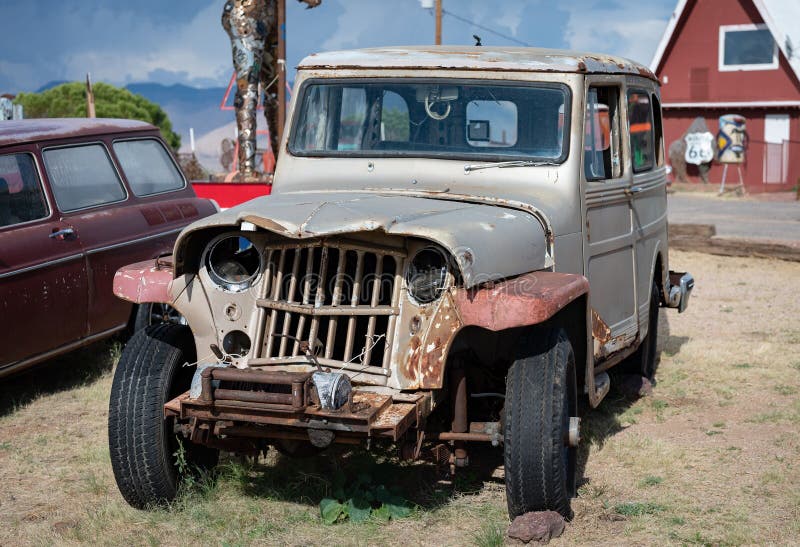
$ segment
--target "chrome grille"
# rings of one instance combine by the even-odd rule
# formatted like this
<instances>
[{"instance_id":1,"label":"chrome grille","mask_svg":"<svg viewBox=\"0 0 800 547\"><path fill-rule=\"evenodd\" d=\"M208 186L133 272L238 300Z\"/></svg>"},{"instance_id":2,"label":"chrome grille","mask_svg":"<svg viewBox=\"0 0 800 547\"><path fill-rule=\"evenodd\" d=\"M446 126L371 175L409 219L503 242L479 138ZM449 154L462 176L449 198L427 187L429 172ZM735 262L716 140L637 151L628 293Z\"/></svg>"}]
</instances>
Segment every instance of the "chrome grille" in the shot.
<instances>
[{"instance_id":1,"label":"chrome grille","mask_svg":"<svg viewBox=\"0 0 800 547\"><path fill-rule=\"evenodd\" d=\"M304 360L301 343L307 341L319 364L388 375L391 342L397 315L404 251L387 247L366 247L362 244L344 241L317 241L305 244L293 243L267 246L265 250L266 263L264 284L257 305L262 308L260 338L257 342L258 353L249 365L267 365Z\"/></svg>"}]
</instances>

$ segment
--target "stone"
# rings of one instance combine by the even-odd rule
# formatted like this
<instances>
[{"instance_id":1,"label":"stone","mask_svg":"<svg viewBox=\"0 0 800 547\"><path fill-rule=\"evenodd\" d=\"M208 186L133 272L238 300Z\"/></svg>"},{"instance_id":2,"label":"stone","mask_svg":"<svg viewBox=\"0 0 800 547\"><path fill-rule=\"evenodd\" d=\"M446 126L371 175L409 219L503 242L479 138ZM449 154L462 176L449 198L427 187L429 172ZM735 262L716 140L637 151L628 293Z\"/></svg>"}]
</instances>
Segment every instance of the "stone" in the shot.
<instances>
[{"instance_id":1,"label":"stone","mask_svg":"<svg viewBox=\"0 0 800 547\"><path fill-rule=\"evenodd\" d=\"M551 538L558 537L563 533L565 526L564 518L558 513L554 511L544 511L540 512L529 512L515 518L509 527L507 534L509 538L516 539L525 543L536 541L545 544L549 542Z\"/></svg>"},{"instance_id":2,"label":"stone","mask_svg":"<svg viewBox=\"0 0 800 547\"><path fill-rule=\"evenodd\" d=\"M619 390L624 397L630 399L636 399L651 395L653 386L650 380L640 375L630 374L625 374L622 377L618 387Z\"/></svg>"}]
</instances>

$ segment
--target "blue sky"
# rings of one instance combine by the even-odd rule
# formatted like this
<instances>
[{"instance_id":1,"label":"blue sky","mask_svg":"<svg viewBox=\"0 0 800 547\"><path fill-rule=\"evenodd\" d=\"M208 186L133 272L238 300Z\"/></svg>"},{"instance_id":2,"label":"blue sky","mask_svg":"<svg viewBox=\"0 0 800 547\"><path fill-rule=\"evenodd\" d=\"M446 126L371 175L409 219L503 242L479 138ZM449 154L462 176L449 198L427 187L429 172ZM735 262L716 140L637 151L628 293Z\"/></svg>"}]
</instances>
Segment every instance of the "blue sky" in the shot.
<instances>
[{"instance_id":1,"label":"blue sky","mask_svg":"<svg viewBox=\"0 0 800 547\"><path fill-rule=\"evenodd\" d=\"M226 85L231 73L230 46L219 21L224 0L72 0L0 0L3 29L0 39L0 92L31 91L50 81L82 79L88 70L95 80L122 85L134 82L180 83L201 87ZM546 0L444 0L444 9L533 46L590 50L626 56L648 64L674 7L675 0L574 0L558 3ZM384 45L425 44L433 42L433 16L415 0L323 0L322 6L309 11L293 0L288 0L288 63L294 67L302 57L315 51ZM515 45L508 41L445 15L442 40L447 44L471 44L473 33L481 36L485 45Z\"/></svg>"}]
</instances>

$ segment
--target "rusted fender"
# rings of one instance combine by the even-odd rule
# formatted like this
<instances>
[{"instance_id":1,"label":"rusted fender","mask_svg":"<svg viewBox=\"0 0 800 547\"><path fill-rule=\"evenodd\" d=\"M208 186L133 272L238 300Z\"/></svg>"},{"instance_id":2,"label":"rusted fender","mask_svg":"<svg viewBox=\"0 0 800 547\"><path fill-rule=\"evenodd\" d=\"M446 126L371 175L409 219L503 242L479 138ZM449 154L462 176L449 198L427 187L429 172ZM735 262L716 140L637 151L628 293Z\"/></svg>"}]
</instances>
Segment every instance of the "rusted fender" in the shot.
<instances>
[{"instance_id":1,"label":"rusted fender","mask_svg":"<svg viewBox=\"0 0 800 547\"><path fill-rule=\"evenodd\" d=\"M464 326L474 325L495 331L516 327L539 324L550 318L572 301L589 291L589 282L583 275L551 272L533 272L493 286L474 289L456 289L454 300Z\"/></svg>"},{"instance_id":2,"label":"rusted fender","mask_svg":"<svg viewBox=\"0 0 800 547\"><path fill-rule=\"evenodd\" d=\"M173 268L171 257L167 258L162 257L132 264L120 268L115 274L113 284L113 292L117 297L137 304L147 302L168 303L172 300L169 293L170 284L173 278Z\"/></svg>"}]
</instances>

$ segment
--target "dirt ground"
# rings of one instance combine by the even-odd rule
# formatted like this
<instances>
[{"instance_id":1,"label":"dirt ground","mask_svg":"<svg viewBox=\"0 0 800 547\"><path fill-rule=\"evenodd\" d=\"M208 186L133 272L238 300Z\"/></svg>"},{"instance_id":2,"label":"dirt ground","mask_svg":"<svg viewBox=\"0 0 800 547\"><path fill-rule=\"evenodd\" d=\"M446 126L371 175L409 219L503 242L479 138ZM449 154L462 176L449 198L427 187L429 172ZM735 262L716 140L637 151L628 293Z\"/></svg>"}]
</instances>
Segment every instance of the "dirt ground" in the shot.
<instances>
[{"instance_id":1,"label":"dirt ground","mask_svg":"<svg viewBox=\"0 0 800 547\"><path fill-rule=\"evenodd\" d=\"M660 364L653 394L632 403L613 391L599 409L588 413L584 420L578 497L573 502L575 517L554 545L800 544L800 322L800 264L773 260L729 258L674 251L671 267L690 270L698 280L688 312L662 311L659 332ZM104 343L88 348L23 377L0 384L0 545L77 543L177 545L193 544L502 545L507 522L500 453L491 449L473 450L471 460L479 465L459 475L453 483L437 482L432 466L398 464L384 454L336 452L298 463L273 454L255 466L228 461L216 476L194 484L171 508L147 512L128 508L117 491L111 472L106 435L106 412L113 365L119 353L119 343ZM410 517L397 521L326 525L320 522L318 502L331 491L334 476L349 477L365 473L375 482L397 488L414 507Z\"/></svg>"}]
</instances>

